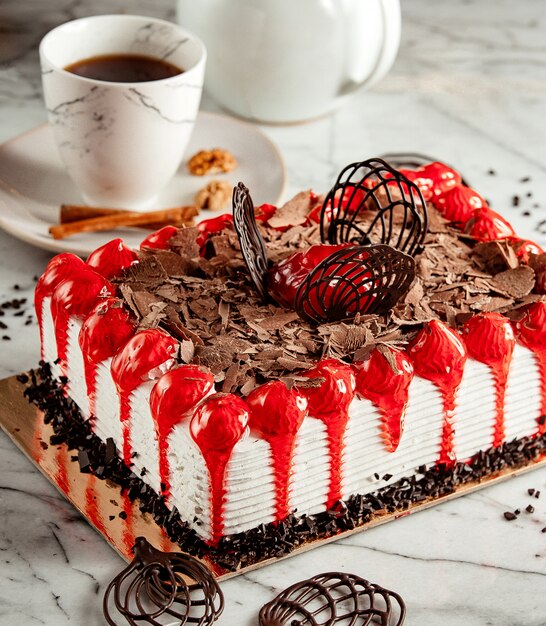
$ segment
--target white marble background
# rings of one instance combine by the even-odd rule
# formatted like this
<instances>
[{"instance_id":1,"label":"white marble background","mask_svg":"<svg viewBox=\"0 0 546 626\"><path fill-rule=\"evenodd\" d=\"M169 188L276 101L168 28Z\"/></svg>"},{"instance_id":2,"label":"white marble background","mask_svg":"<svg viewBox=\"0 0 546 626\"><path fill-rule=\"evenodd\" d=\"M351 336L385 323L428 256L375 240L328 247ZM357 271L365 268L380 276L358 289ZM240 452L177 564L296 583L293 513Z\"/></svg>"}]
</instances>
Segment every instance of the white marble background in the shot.
<instances>
[{"instance_id":1,"label":"white marble background","mask_svg":"<svg viewBox=\"0 0 546 626\"><path fill-rule=\"evenodd\" d=\"M546 11L543 0L403 0L404 28L401 52L391 74L370 93L361 93L334 116L301 126L264 128L281 149L289 170L289 193L311 186L325 191L340 168L348 162L388 151L412 150L430 153L457 165L484 195L515 224L519 233L546 244L546 227L541 236L536 230L546 214ZM408 602L408 625L544 626L546 622L546 532L546 470L541 470L467 497L318 549L222 584L228 607L219 624L256 625L259 607L287 585L319 572L337 569L355 573L398 591ZM102 625L101 604L104 588L123 563L5 437L0 435L0 624ZM39 77L37 46L42 35L53 26L75 17L119 11L174 18L174 0L2 0L0 7L0 142L45 121ZM41 272L49 256L0 232L0 303L17 296L32 299L33 276ZM25 318L6 313L0 320L8 323L10 340L0 340L0 378L34 366L38 358L37 325L24 326ZM505 522L502 512L524 507L531 502L535 507L535 514L522 513L517 521ZM527 488L542 489L540 500L528 497ZM510 200L516 193L524 198L516 209ZM216 110L216 106L205 98L204 108ZM497 171L497 176L487 175L489 167ZM519 180L530 175L528 184Z\"/></svg>"}]
</instances>

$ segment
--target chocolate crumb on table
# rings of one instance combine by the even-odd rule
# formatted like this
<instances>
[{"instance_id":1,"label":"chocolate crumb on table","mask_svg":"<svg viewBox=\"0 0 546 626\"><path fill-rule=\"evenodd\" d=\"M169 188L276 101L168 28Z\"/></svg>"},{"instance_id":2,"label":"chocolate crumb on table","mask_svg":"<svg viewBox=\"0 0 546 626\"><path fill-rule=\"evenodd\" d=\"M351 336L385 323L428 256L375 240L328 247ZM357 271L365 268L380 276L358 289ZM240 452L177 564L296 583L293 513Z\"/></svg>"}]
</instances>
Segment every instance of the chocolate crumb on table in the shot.
<instances>
[{"instance_id":1,"label":"chocolate crumb on table","mask_svg":"<svg viewBox=\"0 0 546 626\"><path fill-rule=\"evenodd\" d=\"M513 512L509 511L505 511L507 512L504 512L504 518L509 521L513 521L513 520L517 519L517 515Z\"/></svg>"}]
</instances>

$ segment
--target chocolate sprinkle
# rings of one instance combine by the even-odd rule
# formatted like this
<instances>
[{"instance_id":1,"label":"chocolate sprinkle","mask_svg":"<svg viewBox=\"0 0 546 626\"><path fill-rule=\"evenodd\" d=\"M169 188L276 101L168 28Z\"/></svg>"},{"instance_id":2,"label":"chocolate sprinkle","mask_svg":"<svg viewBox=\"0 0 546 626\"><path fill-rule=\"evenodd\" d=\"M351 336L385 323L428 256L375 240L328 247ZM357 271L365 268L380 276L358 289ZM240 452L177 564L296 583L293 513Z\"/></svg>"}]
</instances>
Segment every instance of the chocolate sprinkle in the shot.
<instances>
[{"instance_id":1,"label":"chocolate sprinkle","mask_svg":"<svg viewBox=\"0 0 546 626\"><path fill-rule=\"evenodd\" d=\"M529 504L526 508L525 510L526 512L531 514L534 513L535 510L533 506Z\"/></svg>"},{"instance_id":2,"label":"chocolate sprinkle","mask_svg":"<svg viewBox=\"0 0 546 626\"><path fill-rule=\"evenodd\" d=\"M440 463L429 468L421 467L418 475L403 478L371 494L352 496L345 501L343 510L323 512L312 516L291 514L282 522L263 524L246 532L222 538L216 547L208 546L181 518L176 510L171 511L157 494L129 469L115 453L113 441L102 442L92 431L89 421L84 421L75 403L66 396L61 386L52 378L49 364L42 362L39 369L18 376L18 380L26 386L24 396L44 412L44 421L52 426L55 434L51 439L52 444L65 443L69 450L87 450L90 462L89 470L100 479L113 481L126 491L131 501L138 500L140 510L151 515L155 521L184 552L200 557L204 556L225 570L233 571L267 559L284 556L304 544L336 535L340 532L361 526L386 512L390 513L407 511L412 504L434 499L453 493L459 486L478 482L505 469L516 469L537 461L546 453L546 434L518 439L503 443L500 447L479 452L466 463L457 461L452 467Z\"/></svg>"},{"instance_id":3,"label":"chocolate sprinkle","mask_svg":"<svg viewBox=\"0 0 546 626\"><path fill-rule=\"evenodd\" d=\"M262 607L259 616L260 626L332 626L336 624L357 624L361 626L376 624L383 626L402 626L405 620L406 612L405 604L400 595L352 574L333 572L318 575L290 586L273 600Z\"/></svg>"},{"instance_id":4,"label":"chocolate sprinkle","mask_svg":"<svg viewBox=\"0 0 546 626\"><path fill-rule=\"evenodd\" d=\"M160 551L155 548L143 537L137 537L134 549L134 560L112 580L106 590L103 603L103 611L108 625L117 626L111 615L111 603L131 626L144 622L154 625L159 625L158 618L169 616L169 624L173 625L172 618L180 620L180 626L190 623L199 626L207 626L216 621L223 611L224 605L223 594L212 573L197 559L181 553Z\"/></svg>"},{"instance_id":5,"label":"chocolate sprinkle","mask_svg":"<svg viewBox=\"0 0 546 626\"><path fill-rule=\"evenodd\" d=\"M513 521L513 520L517 519L517 515L513 512L509 511L505 512L504 513L504 518L509 521Z\"/></svg>"}]
</instances>

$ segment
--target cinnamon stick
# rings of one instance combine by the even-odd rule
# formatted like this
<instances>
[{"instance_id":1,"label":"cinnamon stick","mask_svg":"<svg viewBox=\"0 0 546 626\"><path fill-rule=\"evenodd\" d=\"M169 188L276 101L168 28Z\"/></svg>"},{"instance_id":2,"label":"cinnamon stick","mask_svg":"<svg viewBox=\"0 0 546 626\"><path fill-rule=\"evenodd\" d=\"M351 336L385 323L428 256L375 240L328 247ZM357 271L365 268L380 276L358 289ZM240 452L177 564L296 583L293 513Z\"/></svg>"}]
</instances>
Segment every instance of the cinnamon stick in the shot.
<instances>
[{"instance_id":1,"label":"cinnamon stick","mask_svg":"<svg viewBox=\"0 0 546 626\"><path fill-rule=\"evenodd\" d=\"M97 217L126 214L128 210L119 209L96 207L92 207L84 205L62 204L60 209L59 218L59 224L65 224ZM179 208L184 212L183 219L179 222L171 225L179 226L187 224L197 213L198 209L194 205L175 207ZM146 229L158 229L168 224L164 222L154 220L148 223L135 225L136 227Z\"/></svg>"},{"instance_id":2,"label":"cinnamon stick","mask_svg":"<svg viewBox=\"0 0 546 626\"><path fill-rule=\"evenodd\" d=\"M66 237L85 232L95 232L112 230L124 226L138 226L154 224L162 224L160 225L187 223L198 214L198 208L191 206L183 206L167 209L145 212L133 212L110 209L91 209L95 217L62 223L48 228L54 239L62 239ZM65 208L65 220L67 211ZM74 211L68 211L73 215Z\"/></svg>"}]
</instances>

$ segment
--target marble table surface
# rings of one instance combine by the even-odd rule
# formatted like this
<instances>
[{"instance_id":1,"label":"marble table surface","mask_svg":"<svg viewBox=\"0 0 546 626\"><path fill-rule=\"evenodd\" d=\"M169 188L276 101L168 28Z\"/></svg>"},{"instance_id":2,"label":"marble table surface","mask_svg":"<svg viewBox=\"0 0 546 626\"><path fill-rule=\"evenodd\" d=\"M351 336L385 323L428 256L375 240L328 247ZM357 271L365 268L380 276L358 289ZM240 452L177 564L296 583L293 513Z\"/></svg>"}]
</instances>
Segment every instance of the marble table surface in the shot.
<instances>
[{"instance_id":1,"label":"marble table surface","mask_svg":"<svg viewBox=\"0 0 546 626\"><path fill-rule=\"evenodd\" d=\"M423 151L457 165L481 192L514 223L519 234L546 244L546 16L542 0L480 0L403 0L404 25L402 47L392 73L371 91L359 94L335 115L304 125L262 129L279 145L289 171L287 194L311 187L323 192L340 168L348 162L389 151ZM444 625L544 626L546 622L546 532L546 468L499 485L239 577L222 584L228 606L220 624L256 625L259 607L288 584L323 571L341 570L355 573L399 592L408 601L407 625L431 626ZM0 438L0 624L94 625L103 623L100 604L105 587L123 562L2 434ZM86 15L122 11L174 18L173 0L2 0L0 7L0 142L46 121L39 78L37 44L45 32L62 21ZM31 312L33 277L43 270L49 255L20 242L0 231L0 304L14 297L27 298L26 308ZM8 376L37 364L38 336L36 324L9 312L0 319L7 323L9 340L0 340L0 377ZM516 521L506 522L502 512L528 506L527 488L543 489L543 499L532 499L534 514L522 513ZM217 111L215 104L205 97L203 108ZM518 207L512 206L513 195L522 197Z\"/></svg>"}]
</instances>

